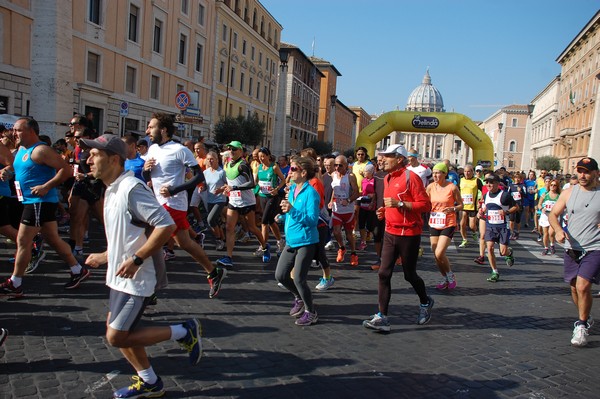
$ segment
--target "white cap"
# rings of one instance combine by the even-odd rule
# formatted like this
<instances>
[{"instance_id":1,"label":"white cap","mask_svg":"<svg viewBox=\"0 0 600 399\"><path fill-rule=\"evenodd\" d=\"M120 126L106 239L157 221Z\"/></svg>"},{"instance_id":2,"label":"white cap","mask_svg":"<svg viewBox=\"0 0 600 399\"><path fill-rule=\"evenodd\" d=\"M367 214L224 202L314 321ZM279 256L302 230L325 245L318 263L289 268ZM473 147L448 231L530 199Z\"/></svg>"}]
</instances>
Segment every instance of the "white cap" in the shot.
<instances>
[{"instance_id":1,"label":"white cap","mask_svg":"<svg viewBox=\"0 0 600 399\"><path fill-rule=\"evenodd\" d=\"M475 168L476 171L480 170L483 171L483 167L481 165L477 165Z\"/></svg>"},{"instance_id":2,"label":"white cap","mask_svg":"<svg viewBox=\"0 0 600 399\"><path fill-rule=\"evenodd\" d=\"M393 144L395 145L390 145L387 149L378 153L378 155L389 155L393 154L397 155L401 155L406 158L408 157L408 153L406 149L403 145L399 144Z\"/></svg>"}]
</instances>

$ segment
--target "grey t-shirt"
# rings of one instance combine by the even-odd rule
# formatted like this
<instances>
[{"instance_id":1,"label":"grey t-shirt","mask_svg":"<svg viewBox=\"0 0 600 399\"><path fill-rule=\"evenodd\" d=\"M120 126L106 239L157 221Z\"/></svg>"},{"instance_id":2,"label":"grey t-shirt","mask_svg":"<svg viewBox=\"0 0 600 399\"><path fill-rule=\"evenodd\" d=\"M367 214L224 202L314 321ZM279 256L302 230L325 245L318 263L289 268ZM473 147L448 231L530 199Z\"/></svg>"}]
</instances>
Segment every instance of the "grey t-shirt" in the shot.
<instances>
[{"instance_id":1,"label":"grey t-shirt","mask_svg":"<svg viewBox=\"0 0 600 399\"><path fill-rule=\"evenodd\" d=\"M575 185L572 190L570 197L566 205L566 209L568 220L568 234L570 238L565 244L565 248L569 248L579 251L593 251L600 250L600 195L595 195L600 191L598 187L591 191L582 190L579 185Z\"/></svg>"}]
</instances>

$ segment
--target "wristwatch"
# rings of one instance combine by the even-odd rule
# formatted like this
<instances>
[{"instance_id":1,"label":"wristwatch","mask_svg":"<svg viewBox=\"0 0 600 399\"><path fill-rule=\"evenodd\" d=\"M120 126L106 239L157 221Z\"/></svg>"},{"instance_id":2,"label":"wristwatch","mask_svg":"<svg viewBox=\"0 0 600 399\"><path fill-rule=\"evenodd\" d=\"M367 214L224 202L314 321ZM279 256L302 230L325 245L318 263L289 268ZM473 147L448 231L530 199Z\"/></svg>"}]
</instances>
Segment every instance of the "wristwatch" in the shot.
<instances>
[{"instance_id":1,"label":"wristwatch","mask_svg":"<svg viewBox=\"0 0 600 399\"><path fill-rule=\"evenodd\" d=\"M144 260L144 259L134 254L132 257L133 261L133 263L137 266L141 266L143 264Z\"/></svg>"},{"instance_id":2,"label":"wristwatch","mask_svg":"<svg viewBox=\"0 0 600 399\"><path fill-rule=\"evenodd\" d=\"M399 201L397 204L397 207L400 208L404 207L404 203L403 201Z\"/></svg>"}]
</instances>

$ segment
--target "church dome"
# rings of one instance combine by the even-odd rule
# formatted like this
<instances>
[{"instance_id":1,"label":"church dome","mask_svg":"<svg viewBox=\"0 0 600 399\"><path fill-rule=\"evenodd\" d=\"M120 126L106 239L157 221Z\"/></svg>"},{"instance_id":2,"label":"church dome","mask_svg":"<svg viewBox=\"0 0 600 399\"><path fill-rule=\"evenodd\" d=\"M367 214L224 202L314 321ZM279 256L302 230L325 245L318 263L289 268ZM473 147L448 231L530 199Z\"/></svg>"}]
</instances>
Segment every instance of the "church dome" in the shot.
<instances>
[{"instance_id":1,"label":"church dome","mask_svg":"<svg viewBox=\"0 0 600 399\"><path fill-rule=\"evenodd\" d=\"M413 90L408 99L406 107L406 111L429 112L445 112L442 97L440 93L431 83L431 78L429 74L428 68L421 84Z\"/></svg>"}]
</instances>

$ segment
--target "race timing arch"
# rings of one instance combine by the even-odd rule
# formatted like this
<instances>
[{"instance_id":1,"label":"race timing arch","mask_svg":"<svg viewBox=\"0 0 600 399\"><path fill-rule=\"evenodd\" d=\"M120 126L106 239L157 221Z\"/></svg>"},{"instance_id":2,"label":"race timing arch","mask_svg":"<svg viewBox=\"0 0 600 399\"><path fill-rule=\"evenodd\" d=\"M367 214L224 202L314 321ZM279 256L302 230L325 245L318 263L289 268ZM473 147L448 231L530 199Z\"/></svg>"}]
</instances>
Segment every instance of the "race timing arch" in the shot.
<instances>
[{"instance_id":1,"label":"race timing arch","mask_svg":"<svg viewBox=\"0 0 600 399\"><path fill-rule=\"evenodd\" d=\"M436 112L396 111L392 111L383 114L359 133L356 142L356 147L362 146L366 148L369 154L374 154L376 144L394 131L425 133L454 134L460 137L473 151L473 165L481 164L485 169L491 167L494 156L493 144L489 136L465 115L456 113Z\"/></svg>"}]
</instances>

